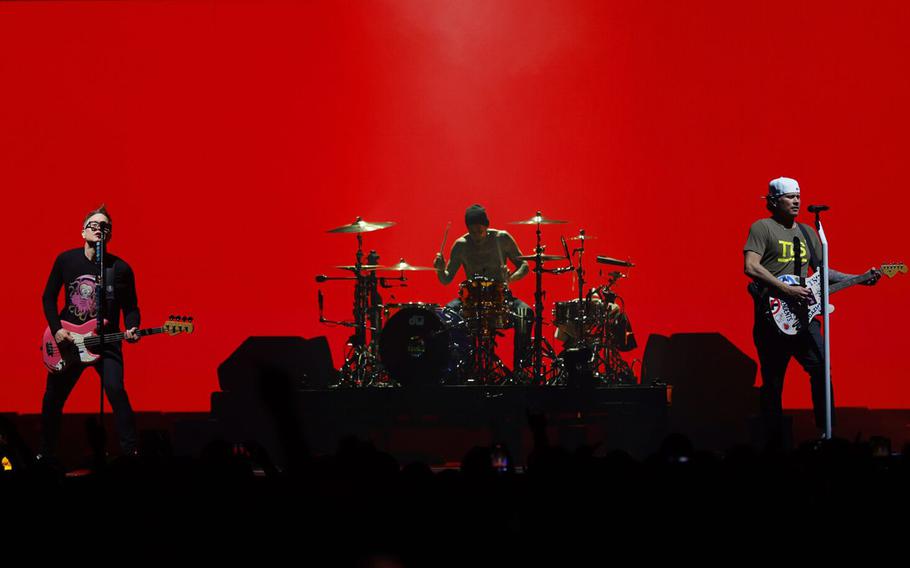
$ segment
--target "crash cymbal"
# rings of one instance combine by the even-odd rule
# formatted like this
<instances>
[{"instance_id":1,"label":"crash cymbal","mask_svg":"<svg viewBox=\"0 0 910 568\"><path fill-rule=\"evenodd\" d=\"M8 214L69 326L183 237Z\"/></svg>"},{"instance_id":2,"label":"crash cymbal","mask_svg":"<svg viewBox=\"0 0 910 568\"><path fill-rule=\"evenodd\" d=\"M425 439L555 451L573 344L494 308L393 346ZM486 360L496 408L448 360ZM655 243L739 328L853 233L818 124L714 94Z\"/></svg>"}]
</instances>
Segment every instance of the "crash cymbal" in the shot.
<instances>
[{"instance_id":1,"label":"crash cymbal","mask_svg":"<svg viewBox=\"0 0 910 568\"><path fill-rule=\"evenodd\" d=\"M525 220L511 222L510 224L534 225L541 224L566 224L569 222L565 220L559 220L544 218L539 210L535 216Z\"/></svg>"},{"instance_id":2,"label":"crash cymbal","mask_svg":"<svg viewBox=\"0 0 910 568\"><path fill-rule=\"evenodd\" d=\"M327 231L329 233L359 233L370 232L387 228L395 225L395 222L370 222L364 221L358 216L355 221L349 225L345 225L334 228Z\"/></svg>"},{"instance_id":3,"label":"crash cymbal","mask_svg":"<svg viewBox=\"0 0 910 568\"><path fill-rule=\"evenodd\" d=\"M382 268L380 265L361 265L360 268L361 271L373 271ZM334 268L351 271L356 271L357 267L354 265L339 265Z\"/></svg>"},{"instance_id":4,"label":"crash cymbal","mask_svg":"<svg viewBox=\"0 0 910 568\"><path fill-rule=\"evenodd\" d=\"M551 255L543 254L539 256L541 261L563 261L568 259L564 256L556 255ZM537 259L538 257L537 255L525 255L517 257L519 260L526 261L532 261Z\"/></svg>"},{"instance_id":5,"label":"crash cymbal","mask_svg":"<svg viewBox=\"0 0 910 568\"><path fill-rule=\"evenodd\" d=\"M399 263L389 266L383 266L379 268L379 270L388 271L427 271L436 270L432 267L422 266L415 266L408 264L402 257Z\"/></svg>"},{"instance_id":6,"label":"crash cymbal","mask_svg":"<svg viewBox=\"0 0 910 568\"><path fill-rule=\"evenodd\" d=\"M582 235L578 236L570 237L566 240L578 241L579 240L590 240L599 238L595 236Z\"/></svg>"}]
</instances>

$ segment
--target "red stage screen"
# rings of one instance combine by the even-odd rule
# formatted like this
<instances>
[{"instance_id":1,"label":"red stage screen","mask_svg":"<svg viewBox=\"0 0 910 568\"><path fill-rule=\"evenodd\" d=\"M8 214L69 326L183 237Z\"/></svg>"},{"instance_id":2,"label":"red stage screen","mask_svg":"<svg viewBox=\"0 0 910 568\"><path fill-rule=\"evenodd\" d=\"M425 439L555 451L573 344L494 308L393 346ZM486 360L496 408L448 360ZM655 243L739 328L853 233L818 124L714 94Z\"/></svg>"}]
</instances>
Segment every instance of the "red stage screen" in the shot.
<instances>
[{"instance_id":1,"label":"red stage screen","mask_svg":"<svg viewBox=\"0 0 910 568\"><path fill-rule=\"evenodd\" d=\"M105 201L116 225L111 249L135 268L144 325L158 325L171 313L193 314L198 325L194 336L148 339L126 348L128 390L136 410L207 411L218 365L247 335L328 335L338 366L349 330L318 324L315 275L354 261L355 237L325 233L356 218L398 222L394 228L365 235L365 247L379 251L382 263L430 264L451 220L450 242L462 233L465 206L484 203L494 227L510 230L526 254L534 247L534 228L507 224L541 212L572 223L544 228L543 239L554 253L560 237L583 229L590 235L588 273L602 284L594 255L630 258L637 264L618 286L642 347L649 333L720 332L752 357L751 306L742 269L742 248L750 222L766 214L762 197L770 179L783 175L799 179L805 203L826 203L832 267L858 273L877 263L907 259L909 240L901 225L907 205L910 78L907 67L910 6L905 2L738 2L477 1L269 2L268 1L7 2L0 4L0 170L7 212L8 312L0 411L39 412L45 374L36 349L44 326L39 297L56 253L80 245L83 214ZM910 407L901 333L910 275L838 294L832 328L832 361L839 406ZM443 288L432 273L415 273L407 287L386 291L386 300L445 302L457 295L456 283ZM349 317L351 289L345 282L324 284L327 317ZM97 378L87 372L68 403L67 411L92 411L97 401ZM785 395L787 407L809 407L808 380L794 362ZM573 296L572 276L546 276L547 304ZM533 304L533 277L515 284L516 295Z\"/></svg>"}]
</instances>

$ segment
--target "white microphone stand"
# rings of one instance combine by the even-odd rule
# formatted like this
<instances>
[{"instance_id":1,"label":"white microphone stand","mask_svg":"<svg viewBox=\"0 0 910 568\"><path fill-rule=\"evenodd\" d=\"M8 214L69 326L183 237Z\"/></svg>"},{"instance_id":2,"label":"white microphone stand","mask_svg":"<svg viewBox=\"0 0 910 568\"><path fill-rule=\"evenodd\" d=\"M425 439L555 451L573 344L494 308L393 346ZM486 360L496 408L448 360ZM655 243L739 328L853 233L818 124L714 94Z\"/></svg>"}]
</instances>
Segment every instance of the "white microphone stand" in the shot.
<instances>
[{"instance_id":1,"label":"white microphone stand","mask_svg":"<svg viewBox=\"0 0 910 568\"><path fill-rule=\"evenodd\" d=\"M821 273L820 282L823 320L824 324L824 353L825 375L825 439L831 440L832 436L832 425L833 419L831 376L830 343L830 311L829 296L828 243L820 219L820 211L816 211L816 228L820 239L822 250Z\"/></svg>"}]
</instances>

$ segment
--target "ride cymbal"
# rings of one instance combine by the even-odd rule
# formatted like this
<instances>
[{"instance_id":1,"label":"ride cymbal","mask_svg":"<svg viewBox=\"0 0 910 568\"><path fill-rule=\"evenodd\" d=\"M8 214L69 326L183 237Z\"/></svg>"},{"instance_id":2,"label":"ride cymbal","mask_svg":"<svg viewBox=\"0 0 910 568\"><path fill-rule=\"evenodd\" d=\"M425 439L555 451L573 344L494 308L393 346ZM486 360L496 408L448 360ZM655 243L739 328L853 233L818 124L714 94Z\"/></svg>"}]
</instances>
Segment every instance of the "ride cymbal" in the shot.
<instances>
[{"instance_id":1,"label":"ride cymbal","mask_svg":"<svg viewBox=\"0 0 910 568\"><path fill-rule=\"evenodd\" d=\"M358 216L352 224L340 226L326 231L329 233L359 233L370 232L387 228L395 225L395 222L368 222L363 220Z\"/></svg>"},{"instance_id":2,"label":"ride cymbal","mask_svg":"<svg viewBox=\"0 0 910 568\"><path fill-rule=\"evenodd\" d=\"M567 257L558 255L551 255L543 254L539 256L541 261L562 261L567 260ZM537 259L538 255L535 254L531 255L525 255L517 257L518 260L527 261L532 261Z\"/></svg>"},{"instance_id":3,"label":"ride cymbal","mask_svg":"<svg viewBox=\"0 0 910 568\"><path fill-rule=\"evenodd\" d=\"M509 222L511 224L534 225L543 224L566 224L569 222L565 220L548 219L542 216L542 212L538 211L536 215L530 218L525 220Z\"/></svg>"},{"instance_id":4,"label":"ride cymbal","mask_svg":"<svg viewBox=\"0 0 910 568\"><path fill-rule=\"evenodd\" d=\"M402 258L399 263L389 266L383 266L379 267L379 270L388 271L429 271L436 269L432 267L422 266L415 266L409 264Z\"/></svg>"}]
</instances>

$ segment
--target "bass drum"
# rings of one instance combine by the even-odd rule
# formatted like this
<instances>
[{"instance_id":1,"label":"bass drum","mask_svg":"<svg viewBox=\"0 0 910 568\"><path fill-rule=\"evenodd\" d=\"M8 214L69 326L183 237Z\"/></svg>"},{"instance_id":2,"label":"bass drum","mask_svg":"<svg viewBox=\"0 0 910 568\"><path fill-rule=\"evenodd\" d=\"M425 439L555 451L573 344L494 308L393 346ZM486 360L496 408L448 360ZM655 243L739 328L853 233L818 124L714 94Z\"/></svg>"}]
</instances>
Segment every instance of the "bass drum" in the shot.
<instances>
[{"instance_id":1,"label":"bass drum","mask_svg":"<svg viewBox=\"0 0 910 568\"><path fill-rule=\"evenodd\" d=\"M406 304L389 318L382 330L379 341L379 353L381 362L392 378L403 387L440 385L459 370L464 337L457 315L452 310L429 304Z\"/></svg>"}]
</instances>

